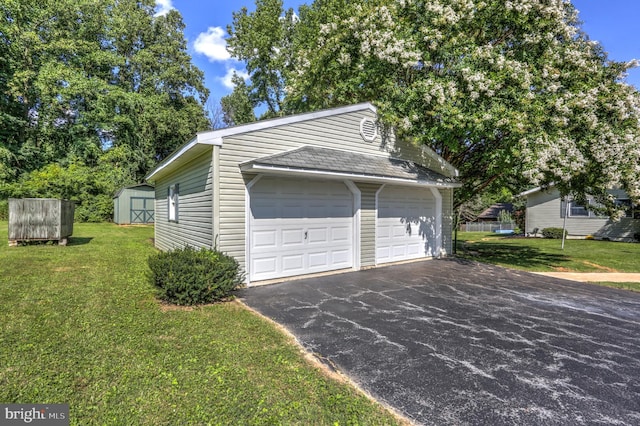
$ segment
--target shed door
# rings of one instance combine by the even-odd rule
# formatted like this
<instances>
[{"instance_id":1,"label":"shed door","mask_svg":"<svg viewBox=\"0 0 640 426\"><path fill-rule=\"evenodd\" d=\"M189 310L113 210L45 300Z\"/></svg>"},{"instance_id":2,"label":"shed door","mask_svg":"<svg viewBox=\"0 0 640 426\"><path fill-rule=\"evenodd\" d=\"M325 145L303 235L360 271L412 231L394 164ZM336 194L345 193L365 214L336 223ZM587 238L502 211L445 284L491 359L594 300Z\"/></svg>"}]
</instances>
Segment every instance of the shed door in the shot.
<instances>
[{"instance_id":1,"label":"shed door","mask_svg":"<svg viewBox=\"0 0 640 426\"><path fill-rule=\"evenodd\" d=\"M131 224L140 223L154 223L154 198L131 197L130 222Z\"/></svg>"},{"instance_id":2,"label":"shed door","mask_svg":"<svg viewBox=\"0 0 640 426\"><path fill-rule=\"evenodd\" d=\"M376 263L384 263L433 256L436 251L436 223L435 212L436 201L429 189L386 186L378 193L376 232Z\"/></svg>"},{"instance_id":3,"label":"shed door","mask_svg":"<svg viewBox=\"0 0 640 426\"><path fill-rule=\"evenodd\" d=\"M353 196L349 189L341 182L277 178L266 177L261 179L250 189L250 279L256 281L353 267L353 239L354 219Z\"/></svg>"}]
</instances>

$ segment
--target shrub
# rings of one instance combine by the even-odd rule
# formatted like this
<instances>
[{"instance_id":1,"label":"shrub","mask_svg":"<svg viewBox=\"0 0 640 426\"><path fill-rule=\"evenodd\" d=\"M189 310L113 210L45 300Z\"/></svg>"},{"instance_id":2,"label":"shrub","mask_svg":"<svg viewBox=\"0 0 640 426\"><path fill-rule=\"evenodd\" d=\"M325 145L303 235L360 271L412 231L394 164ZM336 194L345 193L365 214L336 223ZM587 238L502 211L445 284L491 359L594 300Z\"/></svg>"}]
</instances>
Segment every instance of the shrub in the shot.
<instances>
[{"instance_id":1,"label":"shrub","mask_svg":"<svg viewBox=\"0 0 640 426\"><path fill-rule=\"evenodd\" d=\"M544 238L557 239L562 239L563 235L563 228L550 227L548 228L544 228L541 232ZM565 230L564 232L565 236L569 233Z\"/></svg>"},{"instance_id":2,"label":"shrub","mask_svg":"<svg viewBox=\"0 0 640 426\"><path fill-rule=\"evenodd\" d=\"M8 215L9 217L8 210L8 200L0 200L0 221L8 221Z\"/></svg>"},{"instance_id":3,"label":"shrub","mask_svg":"<svg viewBox=\"0 0 640 426\"><path fill-rule=\"evenodd\" d=\"M203 249L196 250L191 246L166 252L162 252L149 257L148 264L151 271L150 278L152 282L159 290L159 298L165 301L179 305L191 305L209 303L222 300L230 296L232 291L238 288L244 279L240 271L238 262L233 258L217 250Z\"/></svg>"},{"instance_id":4,"label":"shrub","mask_svg":"<svg viewBox=\"0 0 640 426\"><path fill-rule=\"evenodd\" d=\"M636 242L640 242L640 232L638 232L633 234L633 237Z\"/></svg>"}]
</instances>

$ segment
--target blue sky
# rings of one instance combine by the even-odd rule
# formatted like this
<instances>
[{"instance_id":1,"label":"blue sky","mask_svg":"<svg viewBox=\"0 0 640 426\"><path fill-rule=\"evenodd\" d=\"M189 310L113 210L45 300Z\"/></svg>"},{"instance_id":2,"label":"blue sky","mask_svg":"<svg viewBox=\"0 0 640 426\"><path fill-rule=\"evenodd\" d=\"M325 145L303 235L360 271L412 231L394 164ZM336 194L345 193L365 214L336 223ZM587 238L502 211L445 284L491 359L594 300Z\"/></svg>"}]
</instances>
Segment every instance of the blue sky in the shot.
<instances>
[{"instance_id":1,"label":"blue sky","mask_svg":"<svg viewBox=\"0 0 640 426\"><path fill-rule=\"evenodd\" d=\"M232 13L239 10L244 6L250 10L254 8L254 0L242 0L238 1L220 0L197 1L191 0L156 0L159 12L168 8L176 8L182 15L186 25L185 34L194 64L204 71L207 86L211 92L211 98L217 101L232 90L229 86L231 73L235 70L242 72L244 66L230 58L224 48L224 39L226 35L226 28L232 21ZM580 17L583 22L583 28L592 39L600 42L608 53L610 58L619 61L629 61L633 59L640 59L640 0L573 0L573 3L580 12ZM640 67L630 71L627 81L640 89ZM285 7L297 8L305 0L284 0Z\"/></svg>"}]
</instances>

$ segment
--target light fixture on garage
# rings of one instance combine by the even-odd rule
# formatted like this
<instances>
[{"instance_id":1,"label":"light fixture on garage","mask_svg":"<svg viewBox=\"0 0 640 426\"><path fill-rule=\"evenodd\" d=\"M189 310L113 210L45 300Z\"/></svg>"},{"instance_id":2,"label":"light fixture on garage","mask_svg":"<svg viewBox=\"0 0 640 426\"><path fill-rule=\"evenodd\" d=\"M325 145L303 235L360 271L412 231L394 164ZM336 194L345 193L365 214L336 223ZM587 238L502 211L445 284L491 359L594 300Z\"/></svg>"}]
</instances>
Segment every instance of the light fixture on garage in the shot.
<instances>
[{"instance_id":1,"label":"light fixture on garage","mask_svg":"<svg viewBox=\"0 0 640 426\"><path fill-rule=\"evenodd\" d=\"M373 142L377 136L377 126L374 120L370 118L364 117L360 122L360 133L363 139L369 142Z\"/></svg>"}]
</instances>

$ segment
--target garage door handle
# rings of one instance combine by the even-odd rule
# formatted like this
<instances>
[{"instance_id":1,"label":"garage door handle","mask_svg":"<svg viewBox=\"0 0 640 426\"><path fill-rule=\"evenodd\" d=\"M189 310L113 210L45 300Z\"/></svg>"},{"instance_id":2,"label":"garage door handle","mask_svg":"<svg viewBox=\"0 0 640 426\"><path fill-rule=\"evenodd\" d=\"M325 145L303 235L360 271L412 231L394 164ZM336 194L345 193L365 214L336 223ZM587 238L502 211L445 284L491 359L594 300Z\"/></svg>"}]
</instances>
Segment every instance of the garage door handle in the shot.
<instances>
[{"instance_id":1,"label":"garage door handle","mask_svg":"<svg viewBox=\"0 0 640 426\"><path fill-rule=\"evenodd\" d=\"M307 240L308 236L308 231L305 231L304 234L304 239Z\"/></svg>"}]
</instances>

